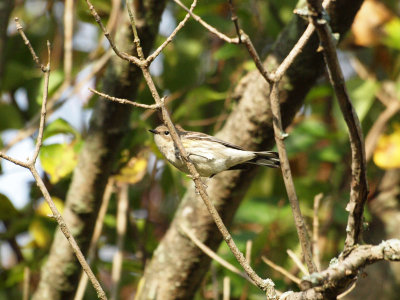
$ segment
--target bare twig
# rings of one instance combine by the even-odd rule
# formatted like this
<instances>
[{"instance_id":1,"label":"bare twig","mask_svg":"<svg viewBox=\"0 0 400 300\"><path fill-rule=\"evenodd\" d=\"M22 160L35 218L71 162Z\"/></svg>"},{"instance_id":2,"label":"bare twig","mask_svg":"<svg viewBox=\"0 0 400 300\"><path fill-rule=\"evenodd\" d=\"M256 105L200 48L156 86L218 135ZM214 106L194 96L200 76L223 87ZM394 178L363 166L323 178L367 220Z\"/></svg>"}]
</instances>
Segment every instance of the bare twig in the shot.
<instances>
[{"instance_id":1,"label":"bare twig","mask_svg":"<svg viewBox=\"0 0 400 300\"><path fill-rule=\"evenodd\" d=\"M315 28L312 24L309 24L303 34L289 53L272 75L275 82L276 81L280 81L287 70L292 64L296 57L299 55L311 36L314 32Z\"/></svg>"},{"instance_id":2,"label":"bare twig","mask_svg":"<svg viewBox=\"0 0 400 300\"><path fill-rule=\"evenodd\" d=\"M24 269L24 273L23 290L23 295L22 299L25 300L29 300L30 286L30 280L31 276L30 269L28 266L25 266Z\"/></svg>"},{"instance_id":3,"label":"bare twig","mask_svg":"<svg viewBox=\"0 0 400 300\"><path fill-rule=\"evenodd\" d=\"M26 36L23 30L23 28L19 21L19 18L15 17L14 20L16 24L16 28L19 33L21 36L25 44L28 48L31 53L32 57L34 61L37 65L42 71L44 73L48 72L47 71L46 67L42 64L40 63L39 58L36 54L30 42Z\"/></svg>"},{"instance_id":4,"label":"bare twig","mask_svg":"<svg viewBox=\"0 0 400 300\"><path fill-rule=\"evenodd\" d=\"M62 85L61 85L48 101L47 108L47 114L48 116L65 103L66 100L72 95L76 93L81 90L82 86L86 83L103 68L111 56L112 51L107 51L103 56L96 61L93 65L92 71L83 79L79 83L75 84L72 90L69 90L70 86L65 80ZM40 118L40 113L38 113L29 121L25 127L18 131L17 135L0 151L6 152L13 146L22 140L34 134L39 126ZM65 94L62 99L58 98Z\"/></svg>"},{"instance_id":5,"label":"bare twig","mask_svg":"<svg viewBox=\"0 0 400 300\"><path fill-rule=\"evenodd\" d=\"M350 199L346 209L350 212L346 229L347 234L345 242L344 253L350 250L354 245L360 241L362 230L364 205L366 201L368 193L368 185L366 175L366 160L363 137L360 123L357 115L353 107L346 89L343 76L337 56L335 43L328 23L324 17L324 10L319 0L307 0L310 16L310 20L315 26L322 46L325 62L328 68L329 76L340 106L343 115L348 128L352 155L352 178L350 195Z\"/></svg>"},{"instance_id":6,"label":"bare twig","mask_svg":"<svg viewBox=\"0 0 400 300\"><path fill-rule=\"evenodd\" d=\"M113 260L112 271L112 278L111 299L116 300L118 297L118 289L120 281L122 268L123 254L123 249L126 232L127 216L128 207L129 203L128 196L128 184L121 184L119 188L118 197L117 220L117 251L114 256Z\"/></svg>"},{"instance_id":7,"label":"bare twig","mask_svg":"<svg viewBox=\"0 0 400 300\"><path fill-rule=\"evenodd\" d=\"M146 109L150 109L154 110L159 109L159 105L156 104L150 105L143 104L126 99L119 98L110 96L101 92L98 91L91 88L89 88L90 91L102 97L112 101L117 102L121 104L126 104Z\"/></svg>"},{"instance_id":8,"label":"bare twig","mask_svg":"<svg viewBox=\"0 0 400 300\"><path fill-rule=\"evenodd\" d=\"M104 219L107 211L110 199L113 191L114 181L111 177L106 186L97 218L96 219L96 223L93 232L88 251L87 258L88 263L91 264L95 257L97 245L99 239L101 234L104 223ZM82 272L76 293L75 292L74 300L79 300L83 299L87 284L88 278L85 272Z\"/></svg>"},{"instance_id":9,"label":"bare twig","mask_svg":"<svg viewBox=\"0 0 400 300\"><path fill-rule=\"evenodd\" d=\"M357 284L356 280L351 286L349 289L337 296L337 299L341 299L348 295L350 293L354 290Z\"/></svg>"},{"instance_id":10,"label":"bare twig","mask_svg":"<svg viewBox=\"0 0 400 300\"><path fill-rule=\"evenodd\" d=\"M184 18L173 31L163 43L163 44L158 47L152 54L148 56L146 60L150 64L163 50L173 39L179 31L183 28L190 16L194 9L197 4L197 0L194 0L191 6L189 11Z\"/></svg>"},{"instance_id":11,"label":"bare twig","mask_svg":"<svg viewBox=\"0 0 400 300\"><path fill-rule=\"evenodd\" d=\"M245 255L246 259L251 266L251 260L252 250L252 246L253 244L251 240L247 240L246 245L246 250Z\"/></svg>"},{"instance_id":12,"label":"bare twig","mask_svg":"<svg viewBox=\"0 0 400 300\"><path fill-rule=\"evenodd\" d=\"M292 250L288 249L287 252L287 253L289 256L301 271L303 274L307 275L311 274L310 273L298 257Z\"/></svg>"},{"instance_id":13,"label":"bare twig","mask_svg":"<svg viewBox=\"0 0 400 300\"><path fill-rule=\"evenodd\" d=\"M216 28L210 25L203 20L197 15L191 12L182 2L178 0L174 0L175 3L182 7L185 11L189 13L191 17L199 23L209 31L221 39L229 43L236 44L240 43L238 38L230 38L216 29Z\"/></svg>"},{"instance_id":14,"label":"bare twig","mask_svg":"<svg viewBox=\"0 0 400 300\"><path fill-rule=\"evenodd\" d=\"M220 264L227 269L236 274L248 280L252 283L253 283L247 275L243 272L238 269L227 261L226 261L198 239L195 235L190 229L183 225L180 227L184 234L199 248L206 254L211 258Z\"/></svg>"},{"instance_id":15,"label":"bare twig","mask_svg":"<svg viewBox=\"0 0 400 300\"><path fill-rule=\"evenodd\" d=\"M306 226L301 211L294 184L291 172L288 156L284 142L285 135L283 128L280 110L279 95L279 90L278 83L273 83L271 88L270 97L271 108L273 117L273 124L275 140L278 149L283 177L293 215L296 228L305 261L310 272L316 271L312 256L311 245Z\"/></svg>"},{"instance_id":16,"label":"bare twig","mask_svg":"<svg viewBox=\"0 0 400 300\"><path fill-rule=\"evenodd\" d=\"M237 35L238 35L239 43L242 43L241 36L240 27L238 22L238 18L236 14L235 7L233 3L233 0L229 0L228 3L229 3L229 7L231 12L231 20L234 24Z\"/></svg>"},{"instance_id":17,"label":"bare twig","mask_svg":"<svg viewBox=\"0 0 400 300\"><path fill-rule=\"evenodd\" d=\"M230 300L230 278L228 276L224 276L223 281L223 300Z\"/></svg>"},{"instance_id":18,"label":"bare twig","mask_svg":"<svg viewBox=\"0 0 400 300\"><path fill-rule=\"evenodd\" d=\"M122 59L133 63L140 67L141 63L139 59L135 57L124 52L119 51L119 50L116 46L110 34L103 24L100 17L92 4L89 0L86 0L87 3L90 11L95 20L96 21L103 32L103 33L109 42L116 55L120 57Z\"/></svg>"},{"instance_id":19,"label":"bare twig","mask_svg":"<svg viewBox=\"0 0 400 300\"><path fill-rule=\"evenodd\" d=\"M78 260L90 279L92 284L96 291L99 298L102 299L107 299L107 298L97 279L85 259L80 249L53 201L43 181L35 167L35 165L42 143L43 134L46 117L46 107L48 96L48 91L50 71L50 57L51 59L50 43L47 41L48 57L48 61L46 65L41 64L36 54L29 41L25 35L17 17L15 20L18 31L31 52L33 59L40 67L44 75L44 87L42 104L39 131L34 152L31 158L26 163L13 158L1 152L0 153L0 157L10 161L25 168L29 169L35 180L53 214L53 217L57 222L62 232L70 244Z\"/></svg>"},{"instance_id":20,"label":"bare twig","mask_svg":"<svg viewBox=\"0 0 400 300\"><path fill-rule=\"evenodd\" d=\"M317 194L314 198L313 215L313 228L312 243L312 247L313 259L316 265L317 271L321 271L320 256L320 252L318 244L319 240L319 219L318 215L320 203L323 197L323 193L319 193L321 194Z\"/></svg>"},{"instance_id":21,"label":"bare twig","mask_svg":"<svg viewBox=\"0 0 400 300\"><path fill-rule=\"evenodd\" d=\"M65 81L70 83L71 79L73 52L72 54L73 27L74 5L74 0L66 0L64 7L64 67Z\"/></svg>"},{"instance_id":22,"label":"bare twig","mask_svg":"<svg viewBox=\"0 0 400 300\"><path fill-rule=\"evenodd\" d=\"M293 275L285 269L282 267L276 264L267 258L263 256L262 255L262 260L269 266L283 275L298 285L300 285L301 281L302 280Z\"/></svg>"},{"instance_id":23,"label":"bare twig","mask_svg":"<svg viewBox=\"0 0 400 300\"><path fill-rule=\"evenodd\" d=\"M248 35L242 31L241 32L241 39L248 51L256 66L260 73L269 84L270 84L274 81L273 80L270 75L264 67L262 62Z\"/></svg>"},{"instance_id":24,"label":"bare twig","mask_svg":"<svg viewBox=\"0 0 400 300\"><path fill-rule=\"evenodd\" d=\"M310 22L303 34L289 53L272 75L271 75L275 82L276 81L280 81L287 70L292 64L295 59L301 52L304 47L314 32L315 28L313 24L311 23ZM328 9L330 5L331 1L332 0L324 0L322 4L324 8Z\"/></svg>"}]
</instances>

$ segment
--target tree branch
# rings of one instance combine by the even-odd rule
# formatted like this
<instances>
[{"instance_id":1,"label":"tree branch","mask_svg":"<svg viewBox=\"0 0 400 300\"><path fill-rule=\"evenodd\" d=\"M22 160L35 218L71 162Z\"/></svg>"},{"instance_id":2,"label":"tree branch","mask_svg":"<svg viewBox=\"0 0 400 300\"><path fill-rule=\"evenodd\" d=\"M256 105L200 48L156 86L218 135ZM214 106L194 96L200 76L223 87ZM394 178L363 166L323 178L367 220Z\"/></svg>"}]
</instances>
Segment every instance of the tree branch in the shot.
<instances>
[{"instance_id":1,"label":"tree branch","mask_svg":"<svg viewBox=\"0 0 400 300\"><path fill-rule=\"evenodd\" d=\"M307 0L310 13L310 20L315 26L322 46L325 62L327 66L331 82L338 100L343 115L348 128L352 155L352 178L350 195L350 199L346 209L350 212L346 229L347 234L345 244L344 253L350 250L354 245L360 241L363 224L363 211L368 193L368 185L366 175L366 161L364 141L360 123L357 115L353 107L346 89L343 76L337 56L335 42L329 25L325 18L325 12L319 0Z\"/></svg>"}]
</instances>

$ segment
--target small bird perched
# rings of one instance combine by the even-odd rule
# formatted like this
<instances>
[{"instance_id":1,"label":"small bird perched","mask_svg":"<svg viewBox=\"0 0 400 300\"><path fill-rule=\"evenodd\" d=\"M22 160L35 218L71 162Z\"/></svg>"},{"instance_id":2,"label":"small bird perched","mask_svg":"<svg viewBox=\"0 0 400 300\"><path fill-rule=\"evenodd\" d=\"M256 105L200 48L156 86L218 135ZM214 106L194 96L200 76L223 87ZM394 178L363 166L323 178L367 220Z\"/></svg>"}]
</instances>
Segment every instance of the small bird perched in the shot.
<instances>
[{"instance_id":1,"label":"small bird perched","mask_svg":"<svg viewBox=\"0 0 400 300\"><path fill-rule=\"evenodd\" d=\"M278 168L280 165L278 153L271 151L264 151L260 152L248 151L240 147L221 140L215 137L199 132L186 131L177 126L176 130L187 153L189 158L196 168L201 177L211 177L220 172L227 170L232 170L245 169L251 165L259 165L274 168ZM155 142L159 150L170 163L183 172L189 174L189 172L174 143L167 127L162 124L156 128L148 131L153 132Z\"/></svg>"}]
</instances>

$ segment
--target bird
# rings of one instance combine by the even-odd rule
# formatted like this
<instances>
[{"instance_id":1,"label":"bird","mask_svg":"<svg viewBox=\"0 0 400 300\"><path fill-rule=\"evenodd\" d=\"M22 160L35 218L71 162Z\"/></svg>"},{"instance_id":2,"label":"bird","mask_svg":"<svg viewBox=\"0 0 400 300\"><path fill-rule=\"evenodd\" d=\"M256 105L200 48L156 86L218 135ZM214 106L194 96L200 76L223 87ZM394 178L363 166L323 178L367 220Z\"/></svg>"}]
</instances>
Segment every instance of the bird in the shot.
<instances>
[{"instance_id":1,"label":"bird","mask_svg":"<svg viewBox=\"0 0 400 300\"><path fill-rule=\"evenodd\" d=\"M257 165L275 168L280 167L280 163L278 153L273 151L250 151L246 150L241 147L222 140L210 135L199 132L187 131L180 126L176 126L176 130L187 153L188 157L195 167L201 177L211 177L223 171L245 169L252 165ZM190 173L175 144L171 136L169 129L164 125L160 125L154 129L148 130L154 134L154 140L156 145L165 158L175 167L186 174Z\"/></svg>"}]
</instances>

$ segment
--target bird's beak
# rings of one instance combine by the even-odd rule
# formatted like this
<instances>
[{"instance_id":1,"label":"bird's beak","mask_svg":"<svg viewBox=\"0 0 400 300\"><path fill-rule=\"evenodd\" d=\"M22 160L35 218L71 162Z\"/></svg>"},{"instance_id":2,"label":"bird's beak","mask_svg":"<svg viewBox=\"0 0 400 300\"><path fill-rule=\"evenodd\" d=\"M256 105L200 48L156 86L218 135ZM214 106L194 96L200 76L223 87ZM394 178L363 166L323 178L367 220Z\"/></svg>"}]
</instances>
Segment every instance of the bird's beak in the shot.
<instances>
[{"instance_id":1,"label":"bird's beak","mask_svg":"<svg viewBox=\"0 0 400 300\"><path fill-rule=\"evenodd\" d=\"M154 134L157 134L159 132L155 131L157 130L151 129L149 131Z\"/></svg>"}]
</instances>

